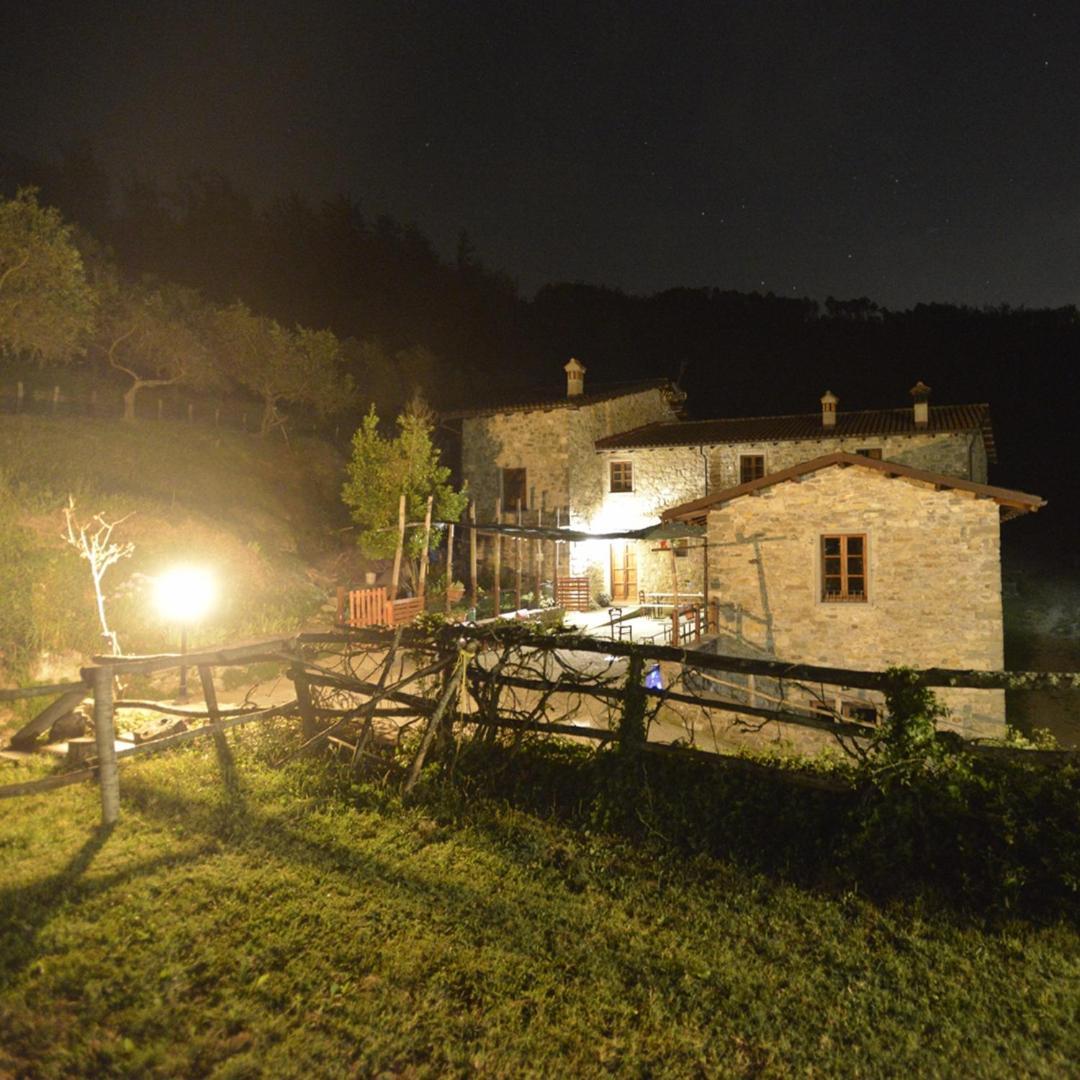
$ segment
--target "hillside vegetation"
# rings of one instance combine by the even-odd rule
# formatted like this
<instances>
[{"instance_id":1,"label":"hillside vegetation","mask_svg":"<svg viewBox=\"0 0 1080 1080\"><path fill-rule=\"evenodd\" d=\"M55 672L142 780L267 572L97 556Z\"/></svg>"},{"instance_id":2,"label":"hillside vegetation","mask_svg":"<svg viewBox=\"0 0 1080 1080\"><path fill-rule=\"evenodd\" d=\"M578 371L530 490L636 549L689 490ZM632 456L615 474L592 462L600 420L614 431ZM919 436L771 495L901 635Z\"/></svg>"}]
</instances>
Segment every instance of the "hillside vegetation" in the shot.
<instances>
[{"instance_id":1,"label":"hillside vegetation","mask_svg":"<svg viewBox=\"0 0 1080 1080\"><path fill-rule=\"evenodd\" d=\"M340 501L342 460L325 442L294 439L292 447L235 433L172 422L127 424L89 419L0 416L0 643L0 676L7 679L50 675L42 655L88 654L101 648L87 565L61 538L63 508L72 495L80 521L100 512L110 521L122 519L114 538L135 543L134 555L111 568L105 580L111 621L126 651L175 649L177 628L164 625L151 602L152 577L176 562L210 566L220 585L219 607L195 637L205 643L294 629L326 603L330 579L322 572L341 548L346 517Z\"/></svg>"}]
</instances>

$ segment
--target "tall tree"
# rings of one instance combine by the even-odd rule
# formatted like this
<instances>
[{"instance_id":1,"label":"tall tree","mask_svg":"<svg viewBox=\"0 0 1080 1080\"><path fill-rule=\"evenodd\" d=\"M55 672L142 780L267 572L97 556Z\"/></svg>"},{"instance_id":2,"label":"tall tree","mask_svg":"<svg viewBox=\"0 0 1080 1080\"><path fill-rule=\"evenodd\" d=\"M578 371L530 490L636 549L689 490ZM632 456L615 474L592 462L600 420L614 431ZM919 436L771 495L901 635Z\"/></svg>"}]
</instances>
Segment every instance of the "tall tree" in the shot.
<instances>
[{"instance_id":1,"label":"tall tree","mask_svg":"<svg viewBox=\"0 0 1080 1080\"><path fill-rule=\"evenodd\" d=\"M290 331L271 319L255 314L241 302L220 311L216 319L216 335L222 366L237 383L260 398L263 404L260 433L264 437L277 428L284 432L287 417L282 408L288 405L306 406L325 416L348 407L354 398L352 380L343 370L345 354L340 341L328 330L317 331L300 327Z\"/></svg>"},{"instance_id":2,"label":"tall tree","mask_svg":"<svg viewBox=\"0 0 1080 1080\"><path fill-rule=\"evenodd\" d=\"M43 361L62 362L81 352L83 337L92 326L95 304L94 292L88 283L81 256L73 240L71 227L65 224L57 210L39 205L33 189L21 189L12 200L0 200L0 350L15 353L26 353Z\"/></svg>"},{"instance_id":3,"label":"tall tree","mask_svg":"<svg viewBox=\"0 0 1080 1080\"><path fill-rule=\"evenodd\" d=\"M211 314L196 292L177 286L126 285L113 275L101 287L103 302L95 343L108 366L130 380L124 395L124 420L135 420L138 395L145 389L180 384L203 388L219 381L207 340Z\"/></svg>"},{"instance_id":4,"label":"tall tree","mask_svg":"<svg viewBox=\"0 0 1080 1080\"><path fill-rule=\"evenodd\" d=\"M427 497L433 496L433 518L440 521L458 521L467 503L467 493L454 490L450 483L450 469L441 464L439 452L432 441L433 415L418 397L397 419L398 434L391 439L380 433L378 416L373 405L353 436L352 451L342 496L359 528L358 541L361 550L370 557L387 557L394 554L397 545L399 500L402 493L406 495L407 519L416 522L424 517ZM413 529L408 533L405 549L407 578L415 584L418 577L418 562L423 550L424 537L421 530ZM432 531L431 544L437 547L441 529Z\"/></svg>"}]
</instances>

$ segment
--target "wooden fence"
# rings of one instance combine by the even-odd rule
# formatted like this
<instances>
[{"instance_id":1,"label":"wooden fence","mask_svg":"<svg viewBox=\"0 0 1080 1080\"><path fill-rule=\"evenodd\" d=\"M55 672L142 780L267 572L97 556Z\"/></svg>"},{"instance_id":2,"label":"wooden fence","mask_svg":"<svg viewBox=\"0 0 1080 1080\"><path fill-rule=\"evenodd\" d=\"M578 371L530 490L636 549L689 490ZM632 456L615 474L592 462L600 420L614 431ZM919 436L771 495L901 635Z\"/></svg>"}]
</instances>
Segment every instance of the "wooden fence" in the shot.
<instances>
[{"instance_id":1,"label":"wooden fence","mask_svg":"<svg viewBox=\"0 0 1080 1080\"><path fill-rule=\"evenodd\" d=\"M213 737L223 770L232 768L225 730L272 716L299 716L303 750L330 744L349 750L354 762L369 753L373 722L377 717L421 719L426 725L404 779L406 788L414 784L435 738L457 729L527 731L604 743L628 737L618 719L635 707L655 711L664 705L687 705L705 711L801 726L855 741L873 738L874 725L764 692L755 699L722 693L731 680L716 678L719 694L691 694L647 685L646 672L663 661L699 672L771 678L785 685L797 683L888 692L896 683L885 673L719 655L666 645L648 645L569 634L550 636L522 625L448 626L433 633L409 627L342 629L196 653L140 657L96 657L75 682L0 691L0 701L49 696L58 699L15 736L25 744L46 728L45 715L89 694L93 695L96 759L85 769L0 788L0 798L30 794L96 777L100 785L103 823L113 823L119 814L118 760L176 745L206 735ZM273 708L220 709L212 679L215 667L244 665L267 660L287 663L296 698ZM182 710L156 703L113 700L116 676L169 670L185 665L198 669L205 700L204 710ZM928 669L907 676L918 686L1005 690L1080 690L1080 673L1018 672ZM118 750L114 722L115 710L132 706L207 720L198 728ZM1035 751L974 743L966 745L971 753L1019 756L1036 763L1076 759L1077 751ZM577 711L582 701L595 701L611 711L609 723L578 723ZM724 767L755 772L769 767L737 757L711 753L706 756ZM827 787L837 782L811 773L785 770L793 782ZM688 753L684 747L649 742L639 748L648 753ZM390 680L393 663L407 650L413 669ZM354 661L360 654L376 665L370 674L358 674ZM612 668L612 657L626 659L625 670ZM564 716L554 705L562 700Z\"/></svg>"},{"instance_id":2,"label":"wooden fence","mask_svg":"<svg viewBox=\"0 0 1080 1080\"><path fill-rule=\"evenodd\" d=\"M591 607L590 586L589 577L560 577L555 579L555 601L557 606L569 611L588 611Z\"/></svg>"},{"instance_id":3,"label":"wooden fence","mask_svg":"<svg viewBox=\"0 0 1080 1080\"><path fill-rule=\"evenodd\" d=\"M0 414L81 417L101 419L116 419L123 416L122 388L104 379L99 387L53 383L37 385L22 381L0 384ZM237 396L210 397L192 394L179 387L158 388L150 387L140 392L136 402L136 419L140 421L175 421L255 433L260 431L262 407L259 401ZM310 409L294 407L286 410L289 433L332 439L336 443L349 436L358 424L361 417L349 414L339 417L330 425Z\"/></svg>"},{"instance_id":4,"label":"wooden fence","mask_svg":"<svg viewBox=\"0 0 1080 1080\"><path fill-rule=\"evenodd\" d=\"M359 628L383 626L394 627L411 623L424 612L425 602L424 597L410 597L388 600L386 587L369 587L351 590L342 587L338 590L337 613L337 625Z\"/></svg>"}]
</instances>

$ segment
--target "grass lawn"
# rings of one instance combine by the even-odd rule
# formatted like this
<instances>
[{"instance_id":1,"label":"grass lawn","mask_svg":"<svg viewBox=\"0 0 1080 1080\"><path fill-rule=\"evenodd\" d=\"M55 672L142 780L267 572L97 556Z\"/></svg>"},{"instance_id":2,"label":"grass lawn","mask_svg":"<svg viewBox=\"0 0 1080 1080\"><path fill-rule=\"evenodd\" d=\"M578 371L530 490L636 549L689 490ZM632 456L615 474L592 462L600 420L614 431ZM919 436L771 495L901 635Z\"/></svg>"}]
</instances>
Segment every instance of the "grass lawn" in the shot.
<instances>
[{"instance_id":1,"label":"grass lawn","mask_svg":"<svg viewBox=\"0 0 1080 1080\"><path fill-rule=\"evenodd\" d=\"M1074 926L1015 921L992 926L910 903L881 908L857 895L820 895L710 859L678 860L489 803L463 805L435 792L408 807L374 786L351 786L322 761L269 767L270 734L235 735L240 787L226 791L209 747L180 750L124 766L122 820L108 837L96 834L97 790L84 786L3 804L0 828L0 1076L589 1076L844 1075L1067 1076L1080 1062L1080 940Z\"/></svg>"}]
</instances>

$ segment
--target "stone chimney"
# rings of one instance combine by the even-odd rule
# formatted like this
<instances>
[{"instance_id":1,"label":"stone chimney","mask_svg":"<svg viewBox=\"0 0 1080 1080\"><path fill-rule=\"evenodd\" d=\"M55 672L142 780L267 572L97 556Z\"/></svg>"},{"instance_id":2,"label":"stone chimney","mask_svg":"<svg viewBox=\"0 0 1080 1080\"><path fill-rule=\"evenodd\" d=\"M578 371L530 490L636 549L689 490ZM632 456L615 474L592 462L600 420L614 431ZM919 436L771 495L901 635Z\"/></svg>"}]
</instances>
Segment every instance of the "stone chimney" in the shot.
<instances>
[{"instance_id":1,"label":"stone chimney","mask_svg":"<svg viewBox=\"0 0 1080 1080\"><path fill-rule=\"evenodd\" d=\"M831 429L835 428L837 415L838 398L830 391L828 391L820 398L822 409L822 422L823 428Z\"/></svg>"},{"instance_id":2,"label":"stone chimney","mask_svg":"<svg viewBox=\"0 0 1080 1080\"><path fill-rule=\"evenodd\" d=\"M567 377L567 397L581 396L584 392L584 376L587 369L577 359L572 357L564 367Z\"/></svg>"},{"instance_id":3,"label":"stone chimney","mask_svg":"<svg viewBox=\"0 0 1080 1080\"><path fill-rule=\"evenodd\" d=\"M914 423L917 428L927 428L929 416L929 397L932 389L920 380L911 388L910 393L913 399L913 409Z\"/></svg>"}]
</instances>

